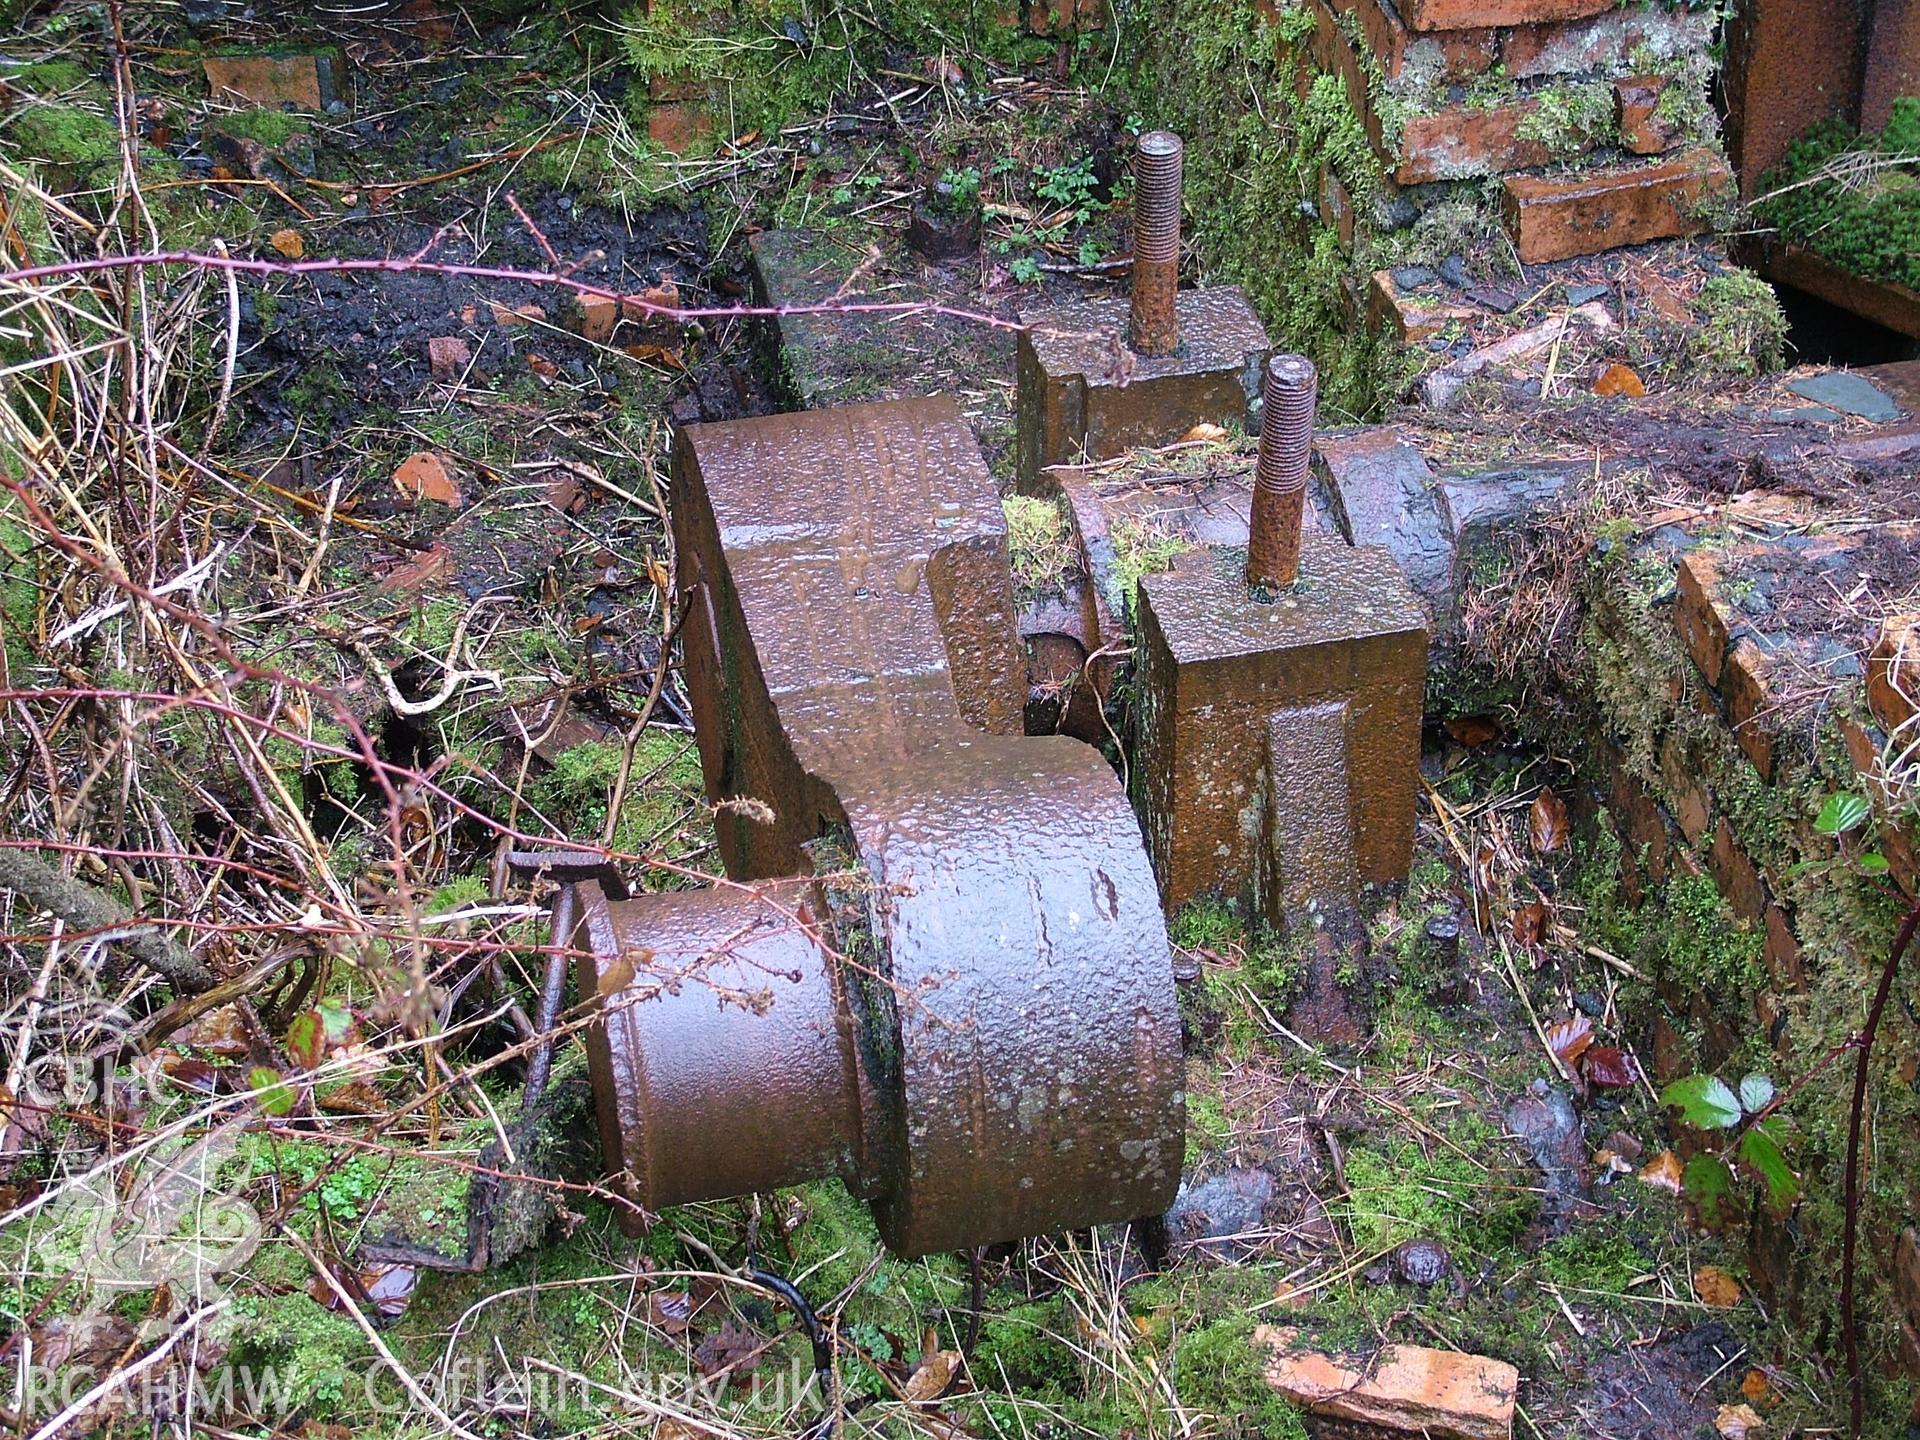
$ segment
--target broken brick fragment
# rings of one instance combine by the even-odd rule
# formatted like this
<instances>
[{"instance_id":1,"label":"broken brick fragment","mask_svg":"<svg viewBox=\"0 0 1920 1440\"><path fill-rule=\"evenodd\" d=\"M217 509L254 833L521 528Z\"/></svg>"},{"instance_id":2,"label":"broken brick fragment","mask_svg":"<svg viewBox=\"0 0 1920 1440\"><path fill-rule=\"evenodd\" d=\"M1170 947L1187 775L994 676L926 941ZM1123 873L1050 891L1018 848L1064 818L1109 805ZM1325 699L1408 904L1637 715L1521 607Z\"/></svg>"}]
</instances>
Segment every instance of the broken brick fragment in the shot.
<instances>
[{"instance_id":1,"label":"broken brick fragment","mask_svg":"<svg viewBox=\"0 0 1920 1440\"><path fill-rule=\"evenodd\" d=\"M1671 119L1659 115L1659 102L1671 82L1669 77L1661 75L1647 75L1617 79L1614 84L1616 122L1623 148L1632 153L1643 155L1661 154L1672 148L1681 138L1680 126Z\"/></svg>"},{"instance_id":2,"label":"broken brick fragment","mask_svg":"<svg viewBox=\"0 0 1920 1440\"><path fill-rule=\"evenodd\" d=\"M242 101L257 107L277 109L285 105L320 112L343 96L345 73L345 59L338 51L323 50L314 52L233 54L207 56L202 63L210 92L216 100Z\"/></svg>"},{"instance_id":3,"label":"broken brick fragment","mask_svg":"<svg viewBox=\"0 0 1920 1440\"><path fill-rule=\"evenodd\" d=\"M458 484L441 456L431 451L421 451L407 457L395 471L394 480L397 489L409 499L430 501L451 506L458 506L462 499Z\"/></svg>"},{"instance_id":4,"label":"broken brick fragment","mask_svg":"<svg viewBox=\"0 0 1920 1440\"><path fill-rule=\"evenodd\" d=\"M1385 328L1400 343L1418 343L1439 334L1451 324L1470 322L1478 312L1462 307L1443 304L1434 296L1402 295L1390 270L1380 270L1372 274L1369 295L1369 319L1375 329Z\"/></svg>"},{"instance_id":5,"label":"broken brick fragment","mask_svg":"<svg viewBox=\"0 0 1920 1440\"><path fill-rule=\"evenodd\" d=\"M715 127L712 116L705 104L692 101L675 101L656 105L648 112L648 134L652 141L673 155L685 155L713 133Z\"/></svg>"},{"instance_id":6,"label":"broken brick fragment","mask_svg":"<svg viewBox=\"0 0 1920 1440\"><path fill-rule=\"evenodd\" d=\"M470 348L464 339L454 336L431 337L427 344L431 375L434 380L445 382L459 379L471 362L472 356Z\"/></svg>"},{"instance_id":7,"label":"broken brick fragment","mask_svg":"<svg viewBox=\"0 0 1920 1440\"><path fill-rule=\"evenodd\" d=\"M1682 557L1677 570L1677 596L1673 621L1685 649L1709 684L1719 686L1729 641L1728 619L1714 599L1721 572L1721 553L1697 548Z\"/></svg>"},{"instance_id":8,"label":"broken brick fragment","mask_svg":"<svg viewBox=\"0 0 1920 1440\"><path fill-rule=\"evenodd\" d=\"M1594 15L1613 8L1613 0L1404 0L1400 11L1408 26L1415 31L1447 31L1506 26L1520 27L1576 19Z\"/></svg>"},{"instance_id":9,"label":"broken brick fragment","mask_svg":"<svg viewBox=\"0 0 1920 1440\"><path fill-rule=\"evenodd\" d=\"M1276 1391L1314 1414L1343 1421L1442 1440L1510 1440L1519 1374L1513 1365L1486 1357L1410 1345L1388 1345L1368 1362L1351 1363L1311 1350L1298 1349L1299 1331L1263 1325L1255 1331L1255 1343L1268 1352L1264 1378Z\"/></svg>"}]
</instances>

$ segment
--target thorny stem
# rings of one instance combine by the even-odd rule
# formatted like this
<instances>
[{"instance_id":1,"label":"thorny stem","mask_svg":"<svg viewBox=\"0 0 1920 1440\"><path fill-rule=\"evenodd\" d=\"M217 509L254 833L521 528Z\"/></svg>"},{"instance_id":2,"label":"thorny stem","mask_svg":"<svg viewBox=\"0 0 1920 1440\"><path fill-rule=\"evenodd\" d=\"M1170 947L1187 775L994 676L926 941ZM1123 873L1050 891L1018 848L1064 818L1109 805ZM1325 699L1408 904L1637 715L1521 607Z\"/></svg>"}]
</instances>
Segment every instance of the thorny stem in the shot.
<instances>
[{"instance_id":1,"label":"thorny stem","mask_svg":"<svg viewBox=\"0 0 1920 1440\"><path fill-rule=\"evenodd\" d=\"M1857 1038L1857 1054L1843 1190L1843 1249L1840 1305L1849 1381L1850 1407L1850 1432L1854 1440L1861 1440L1864 1416L1864 1379L1859 1356L1854 1296L1858 1218L1860 1153L1872 1049L1900 962L1920 925L1920 902L1910 906L1900 925L1864 1025Z\"/></svg>"}]
</instances>

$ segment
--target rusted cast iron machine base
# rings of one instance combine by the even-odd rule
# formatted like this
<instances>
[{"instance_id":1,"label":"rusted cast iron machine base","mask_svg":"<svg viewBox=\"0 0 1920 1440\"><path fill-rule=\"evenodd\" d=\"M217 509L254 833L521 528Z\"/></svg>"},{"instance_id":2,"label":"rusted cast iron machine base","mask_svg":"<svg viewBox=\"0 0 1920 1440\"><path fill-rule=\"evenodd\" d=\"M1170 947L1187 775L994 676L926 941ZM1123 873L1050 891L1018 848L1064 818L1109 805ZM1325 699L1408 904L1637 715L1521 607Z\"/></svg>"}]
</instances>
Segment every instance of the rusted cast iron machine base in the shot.
<instances>
[{"instance_id":1,"label":"rusted cast iron machine base","mask_svg":"<svg viewBox=\"0 0 1920 1440\"><path fill-rule=\"evenodd\" d=\"M676 451L673 519L681 574L685 668L708 790L723 803L717 833L732 885L619 899L596 879L575 879L558 909L581 951L580 990L602 1006L588 1043L604 1145L634 1199L649 1208L838 1175L871 1204L885 1242L907 1256L1163 1212L1175 1194L1184 1157L1183 1059L1163 917L1139 828L1115 775L1096 750L1072 739L1021 734L1027 684L1012 604L1004 518L974 438L951 400L915 399L688 427Z\"/></svg>"}]
</instances>

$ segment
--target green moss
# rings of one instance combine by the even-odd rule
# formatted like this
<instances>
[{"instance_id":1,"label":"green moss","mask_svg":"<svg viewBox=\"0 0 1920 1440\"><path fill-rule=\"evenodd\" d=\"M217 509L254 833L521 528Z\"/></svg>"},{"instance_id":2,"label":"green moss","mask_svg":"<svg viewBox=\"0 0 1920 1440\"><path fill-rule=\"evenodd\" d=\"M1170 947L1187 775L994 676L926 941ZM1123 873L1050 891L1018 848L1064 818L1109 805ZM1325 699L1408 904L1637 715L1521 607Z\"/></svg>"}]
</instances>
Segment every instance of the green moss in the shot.
<instances>
[{"instance_id":1,"label":"green moss","mask_svg":"<svg viewBox=\"0 0 1920 1440\"><path fill-rule=\"evenodd\" d=\"M0 644L3 648L7 680L14 685L26 684L35 661L35 645L40 605L34 537L18 517L18 501L10 494L0 497Z\"/></svg>"},{"instance_id":2,"label":"green moss","mask_svg":"<svg viewBox=\"0 0 1920 1440\"><path fill-rule=\"evenodd\" d=\"M1188 539L1132 517L1124 517L1112 526L1109 535L1114 555L1111 570L1113 585L1120 595L1128 618L1133 616L1140 581L1146 576L1171 569L1176 558L1192 547Z\"/></svg>"},{"instance_id":3,"label":"green moss","mask_svg":"<svg viewBox=\"0 0 1920 1440\"><path fill-rule=\"evenodd\" d=\"M1306 1440L1307 1433L1299 1410L1277 1394L1265 1379L1265 1358L1253 1339L1253 1318L1240 1316L1211 1323L1181 1338L1175 1355L1174 1385L1183 1408L1191 1415L1211 1420L1209 1433L1232 1437L1258 1437L1262 1440Z\"/></svg>"},{"instance_id":4,"label":"green moss","mask_svg":"<svg viewBox=\"0 0 1920 1440\"><path fill-rule=\"evenodd\" d=\"M1773 286L1749 271L1738 270L1710 277L1702 287L1698 303L1704 314L1703 322L1688 340L1689 356L1696 363L1716 373L1739 375L1759 374L1778 369L1783 360L1788 324Z\"/></svg>"},{"instance_id":5,"label":"green moss","mask_svg":"<svg viewBox=\"0 0 1920 1440\"><path fill-rule=\"evenodd\" d=\"M1569 159L1617 138L1614 89L1606 81L1550 85L1534 95L1535 107L1521 122L1516 132L1521 139L1543 143L1557 159Z\"/></svg>"},{"instance_id":6,"label":"green moss","mask_svg":"<svg viewBox=\"0 0 1920 1440\"><path fill-rule=\"evenodd\" d=\"M1670 878L1663 893L1665 914L1663 972L1672 978L1706 987L1710 992L1744 998L1765 982L1760 962L1765 936L1749 923L1735 917L1710 875L1682 872Z\"/></svg>"},{"instance_id":7,"label":"green moss","mask_svg":"<svg viewBox=\"0 0 1920 1440\"><path fill-rule=\"evenodd\" d=\"M1920 288L1920 146L1912 138L1920 132L1920 96L1897 99L1886 130L1879 137L1861 136L1839 121L1819 121L1790 147L1782 164L1764 178L1756 217L1778 230L1782 240L1805 246L1851 272Z\"/></svg>"},{"instance_id":8,"label":"green moss","mask_svg":"<svg viewBox=\"0 0 1920 1440\"><path fill-rule=\"evenodd\" d=\"M1410 1240L1428 1237L1449 1245L1462 1265L1470 1258L1498 1252L1515 1241L1534 1215L1535 1203L1525 1186L1502 1183L1500 1175L1466 1158L1476 1142L1492 1138L1491 1126L1455 1122L1454 1148L1431 1145L1427 1152L1408 1138L1385 1138L1354 1144L1346 1154L1345 1168L1349 1191L1345 1212L1356 1247L1368 1255Z\"/></svg>"},{"instance_id":9,"label":"green moss","mask_svg":"<svg viewBox=\"0 0 1920 1440\"><path fill-rule=\"evenodd\" d=\"M611 848L634 855L663 849L668 858L704 844L705 826L697 825L685 839L670 833L676 820L692 814L703 792L699 757L690 735L649 727L636 743L621 813L611 835ZM604 833L608 806L622 766L625 745L618 738L583 742L555 755L550 769L528 787L528 799L563 834L596 837ZM669 873L648 878L658 884L678 883Z\"/></svg>"},{"instance_id":10,"label":"green moss","mask_svg":"<svg viewBox=\"0 0 1920 1440\"><path fill-rule=\"evenodd\" d=\"M1017 601L1023 606L1040 596L1059 593L1065 580L1080 571L1079 558L1062 504L1015 494L1002 501L1007 527L1008 546Z\"/></svg>"},{"instance_id":11,"label":"green moss","mask_svg":"<svg viewBox=\"0 0 1920 1440\"><path fill-rule=\"evenodd\" d=\"M311 117L299 113L270 109L244 109L209 116L205 125L209 131L239 139L251 139L270 149L277 149L286 145L296 137L310 135L312 125Z\"/></svg>"},{"instance_id":12,"label":"green moss","mask_svg":"<svg viewBox=\"0 0 1920 1440\"><path fill-rule=\"evenodd\" d=\"M93 109L71 103L30 104L14 114L1 132L22 157L56 168L73 181L82 180L93 171L118 159L120 140L113 122Z\"/></svg>"}]
</instances>

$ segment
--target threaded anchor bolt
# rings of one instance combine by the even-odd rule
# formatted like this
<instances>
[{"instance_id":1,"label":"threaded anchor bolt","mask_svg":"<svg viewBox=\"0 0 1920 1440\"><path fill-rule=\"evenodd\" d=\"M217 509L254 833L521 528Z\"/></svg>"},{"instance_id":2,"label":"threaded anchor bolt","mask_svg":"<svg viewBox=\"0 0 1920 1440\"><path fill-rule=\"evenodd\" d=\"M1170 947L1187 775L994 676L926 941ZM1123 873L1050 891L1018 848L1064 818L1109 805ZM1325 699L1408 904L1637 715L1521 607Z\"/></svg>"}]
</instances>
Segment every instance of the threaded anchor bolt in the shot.
<instances>
[{"instance_id":1,"label":"threaded anchor bolt","mask_svg":"<svg viewBox=\"0 0 1920 1440\"><path fill-rule=\"evenodd\" d=\"M1305 356L1286 354L1272 357L1266 367L1263 389L1263 409L1251 509L1246 579L1249 585L1277 589L1292 585L1298 576L1304 505L1317 396L1317 369Z\"/></svg>"},{"instance_id":2,"label":"threaded anchor bolt","mask_svg":"<svg viewBox=\"0 0 1920 1440\"><path fill-rule=\"evenodd\" d=\"M1165 130L1148 132L1138 139L1134 158L1133 247L1129 344L1137 354L1162 357L1177 351L1180 341L1176 302L1182 202L1184 143L1178 135Z\"/></svg>"}]
</instances>

